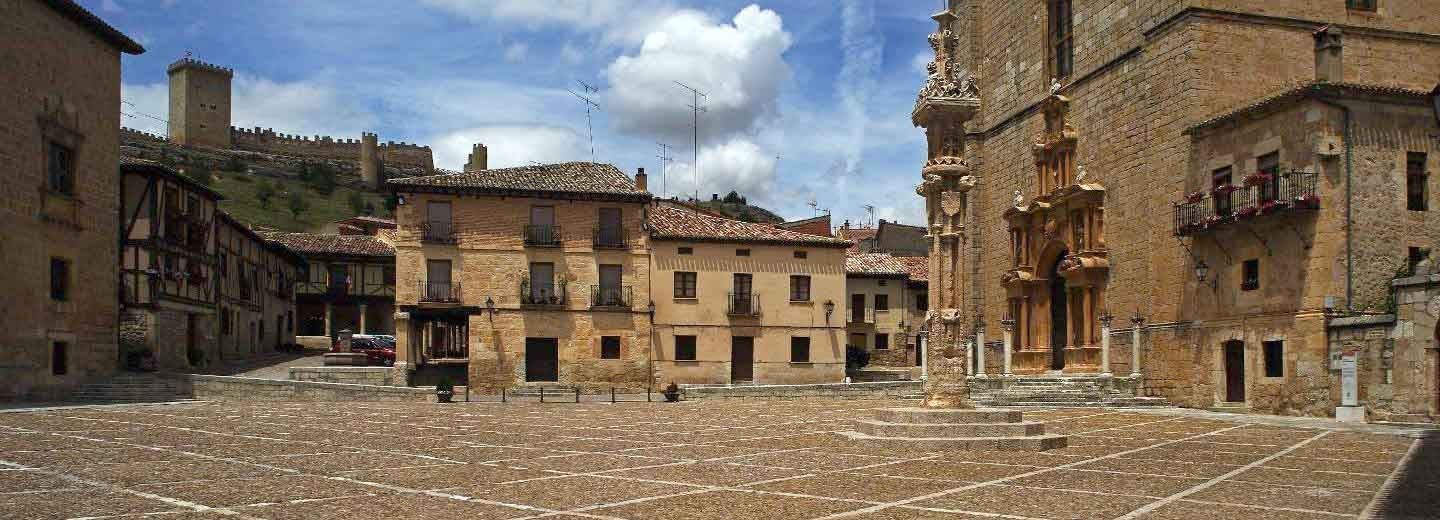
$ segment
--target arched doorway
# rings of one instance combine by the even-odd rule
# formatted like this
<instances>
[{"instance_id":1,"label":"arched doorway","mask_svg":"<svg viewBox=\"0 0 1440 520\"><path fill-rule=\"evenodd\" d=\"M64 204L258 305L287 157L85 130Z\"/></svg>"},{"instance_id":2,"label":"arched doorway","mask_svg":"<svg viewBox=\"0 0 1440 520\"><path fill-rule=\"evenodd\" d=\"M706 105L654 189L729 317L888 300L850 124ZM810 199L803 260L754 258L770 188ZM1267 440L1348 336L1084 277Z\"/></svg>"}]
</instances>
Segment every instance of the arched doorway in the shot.
<instances>
[{"instance_id":1,"label":"arched doorway","mask_svg":"<svg viewBox=\"0 0 1440 520\"><path fill-rule=\"evenodd\" d=\"M1051 369L1060 371L1065 365L1065 348L1068 336L1068 298L1065 278L1059 273L1060 260L1068 256L1068 251L1062 250L1055 258L1050 273L1050 318Z\"/></svg>"}]
</instances>

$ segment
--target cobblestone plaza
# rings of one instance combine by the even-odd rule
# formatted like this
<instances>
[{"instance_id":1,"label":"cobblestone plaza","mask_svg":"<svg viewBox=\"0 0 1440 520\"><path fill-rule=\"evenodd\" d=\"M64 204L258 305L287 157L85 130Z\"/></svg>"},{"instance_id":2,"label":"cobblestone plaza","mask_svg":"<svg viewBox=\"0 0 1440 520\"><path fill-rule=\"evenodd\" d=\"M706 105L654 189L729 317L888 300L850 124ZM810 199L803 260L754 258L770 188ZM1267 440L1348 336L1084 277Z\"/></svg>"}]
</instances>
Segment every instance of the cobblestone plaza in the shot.
<instances>
[{"instance_id":1,"label":"cobblestone plaza","mask_svg":"<svg viewBox=\"0 0 1440 520\"><path fill-rule=\"evenodd\" d=\"M1050 431L1070 435L1069 447L1040 453L897 451L846 440L839 434L889 402L727 401L699 403L540 404L536 403L431 405L312 403L278 404L196 403L44 409L0 413L0 518L310 519L423 518L771 518L776 519L881 518L1356 518L1374 506L1419 440L1371 426L1340 430L1332 423L1167 411L1147 412L1103 409L1058 409L1027 412L1027 419L1046 421Z\"/></svg>"}]
</instances>

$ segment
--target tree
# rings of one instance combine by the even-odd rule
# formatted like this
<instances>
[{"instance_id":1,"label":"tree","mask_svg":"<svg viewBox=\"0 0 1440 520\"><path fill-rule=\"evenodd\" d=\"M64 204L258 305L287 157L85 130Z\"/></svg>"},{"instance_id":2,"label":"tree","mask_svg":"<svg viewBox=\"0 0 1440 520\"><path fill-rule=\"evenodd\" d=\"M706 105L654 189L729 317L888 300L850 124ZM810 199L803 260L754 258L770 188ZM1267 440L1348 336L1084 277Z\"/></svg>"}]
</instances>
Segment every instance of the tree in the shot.
<instances>
[{"instance_id":1,"label":"tree","mask_svg":"<svg viewBox=\"0 0 1440 520\"><path fill-rule=\"evenodd\" d=\"M742 200L740 195L735 191L733 190L724 197L723 202L731 204L736 204L741 203Z\"/></svg>"},{"instance_id":2,"label":"tree","mask_svg":"<svg viewBox=\"0 0 1440 520\"><path fill-rule=\"evenodd\" d=\"M363 196L358 192L351 192L348 197L347 201L353 215L365 214L365 210L366 202Z\"/></svg>"},{"instance_id":3,"label":"tree","mask_svg":"<svg viewBox=\"0 0 1440 520\"><path fill-rule=\"evenodd\" d=\"M394 193L388 193L385 197L384 206L388 214L394 214L399 204L399 197Z\"/></svg>"},{"instance_id":4,"label":"tree","mask_svg":"<svg viewBox=\"0 0 1440 520\"><path fill-rule=\"evenodd\" d=\"M288 207L293 216L298 219L300 215L309 209L310 204L303 194L300 190L296 190L289 193L288 203Z\"/></svg>"},{"instance_id":5,"label":"tree","mask_svg":"<svg viewBox=\"0 0 1440 520\"><path fill-rule=\"evenodd\" d=\"M271 200L276 193L276 187L269 181L263 180L257 185L255 195L262 208L268 209Z\"/></svg>"},{"instance_id":6,"label":"tree","mask_svg":"<svg viewBox=\"0 0 1440 520\"><path fill-rule=\"evenodd\" d=\"M210 186L212 182L212 175L210 171L202 166L198 166L187 167L184 171L184 175L188 178L203 186Z\"/></svg>"},{"instance_id":7,"label":"tree","mask_svg":"<svg viewBox=\"0 0 1440 520\"><path fill-rule=\"evenodd\" d=\"M317 192L323 195L330 195L334 190L337 184L334 171L327 163L321 162L314 163L306 162L301 166L301 178Z\"/></svg>"},{"instance_id":8,"label":"tree","mask_svg":"<svg viewBox=\"0 0 1440 520\"><path fill-rule=\"evenodd\" d=\"M229 156L226 169L229 171L236 172L245 173L247 169L247 166L243 160L236 156Z\"/></svg>"}]
</instances>

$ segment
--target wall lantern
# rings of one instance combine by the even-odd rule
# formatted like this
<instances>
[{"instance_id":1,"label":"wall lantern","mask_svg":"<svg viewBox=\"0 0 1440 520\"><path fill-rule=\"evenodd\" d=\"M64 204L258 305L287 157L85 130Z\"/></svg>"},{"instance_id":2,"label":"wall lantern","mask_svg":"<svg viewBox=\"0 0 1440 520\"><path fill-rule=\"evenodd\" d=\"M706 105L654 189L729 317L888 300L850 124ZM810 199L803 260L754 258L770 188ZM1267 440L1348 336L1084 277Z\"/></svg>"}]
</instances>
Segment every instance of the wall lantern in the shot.
<instances>
[{"instance_id":1,"label":"wall lantern","mask_svg":"<svg viewBox=\"0 0 1440 520\"><path fill-rule=\"evenodd\" d=\"M833 300L827 300L823 305L827 323L828 323L830 318L834 311L836 305Z\"/></svg>"},{"instance_id":2,"label":"wall lantern","mask_svg":"<svg viewBox=\"0 0 1440 520\"><path fill-rule=\"evenodd\" d=\"M1197 281L1202 282L1206 282L1210 268L1206 262L1202 259L1197 262L1194 267Z\"/></svg>"},{"instance_id":3,"label":"wall lantern","mask_svg":"<svg viewBox=\"0 0 1440 520\"><path fill-rule=\"evenodd\" d=\"M496 311L495 303L492 297L487 296L485 303L487 310L489 313L492 321Z\"/></svg>"},{"instance_id":4,"label":"wall lantern","mask_svg":"<svg viewBox=\"0 0 1440 520\"><path fill-rule=\"evenodd\" d=\"M651 321L653 322L656 311L656 306L655 301L651 300L648 305L648 313Z\"/></svg>"}]
</instances>

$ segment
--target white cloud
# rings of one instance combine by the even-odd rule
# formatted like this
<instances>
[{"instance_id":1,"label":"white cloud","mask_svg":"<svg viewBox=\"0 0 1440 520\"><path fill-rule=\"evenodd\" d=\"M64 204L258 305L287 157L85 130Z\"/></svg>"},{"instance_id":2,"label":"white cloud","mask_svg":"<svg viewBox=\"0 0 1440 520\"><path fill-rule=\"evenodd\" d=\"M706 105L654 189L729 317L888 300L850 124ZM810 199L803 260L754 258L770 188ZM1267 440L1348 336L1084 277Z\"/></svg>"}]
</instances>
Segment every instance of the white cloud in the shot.
<instances>
[{"instance_id":1,"label":"white cloud","mask_svg":"<svg viewBox=\"0 0 1440 520\"><path fill-rule=\"evenodd\" d=\"M504 53L504 57L507 62L514 63L519 63L525 61L529 50L529 45L522 42L516 42L506 46Z\"/></svg>"},{"instance_id":2,"label":"white cloud","mask_svg":"<svg viewBox=\"0 0 1440 520\"><path fill-rule=\"evenodd\" d=\"M474 143L484 143L488 149L488 167L499 168L529 165L531 161L543 163L588 160L585 136L569 128L548 126L515 124L517 125L492 125L467 128L449 132L435 138L430 142L437 167L459 170L463 167Z\"/></svg>"},{"instance_id":3,"label":"white cloud","mask_svg":"<svg viewBox=\"0 0 1440 520\"><path fill-rule=\"evenodd\" d=\"M563 62L568 65L576 65L582 62L585 58L585 50L571 42L566 42L562 47L560 51L560 57Z\"/></svg>"},{"instance_id":4,"label":"white cloud","mask_svg":"<svg viewBox=\"0 0 1440 520\"><path fill-rule=\"evenodd\" d=\"M689 137L691 122L691 93L674 83L680 81L707 93L702 102L708 111L701 115L701 135L708 140L721 141L735 134L752 131L760 120L773 112L779 89L790 78L790 68L782 56L792 43L778 13L751 5L738 12L730 23L718 23L697 11L679 11L665 18L648 34L636 54L620 56L607 69L605 74L611 88L605 92L606 108L617 128L626 133L669 138Z\"/></svg>"},{"instance_id":5,"label":"white cloud","mask_svg":"<svg viewBox=\"0 0 1440 520\"><path fill-rule=\"evenodd\" d=\"M916 54L911 61L911 66L914 71L922 75L928 75L927 65L934 59L934 52L923 51Z\"/></svg>"},{"instance_id":6,"label":"white cloud","mask_svg":"<svg viewBox=\"0 0 1440 520\"><path fill-rule=\"evenodd\" d=\"M736 137L724 142L702 148L698 158L699 168L698 191L694 171L687 156L684 161L677 160L670 169L668 176L668 193L673 196L687 197L697 192L702 199L708 199L710 194L725 194L733 190L745 196L752 202L766 203L775 201L776 158L748 139L741 137ZM653 192L660 193L664 188L662 179L655 178L650 185Z\"/></svg>"},{"instance_id":7,"label":"white cloud","mask_svg":"<svg viewBox=\"0 0 1440 520\"><path fill-rule=\"evenodd\" d=\"M842 109L847 120L847 143L845 156L847 173L854 173L859 169L866 138L866 130L869 125L868 107L876 85L875 76L880 67L883 55L884 41L875 28L875 15L873 3L848 0L842 6L842 29L841 36L843 59L836 85L840 95Z\"/></svg>"},{"instance_id":8,"label":"white cloud","mask_svg":"<svg viewBox=\"0 0 1440 520\"><path fill-rule=\"evenodd\" d=\"M245 74L236 74L232 84L232 125L243 128L257 126L272 128L277 132L300 135L328 135L338 138L358 138L362 131L373 129L377 123L375 116L366 110L362 99L347 94L331 85L316 81L280 82ZM163 135L168 117L168 85L164 83L141 84L122 84L122 124Z\"/></svg>"},{"instance_id":9,"label":"white cloud","mask_svg":"<svg viewBox=\"0 0 1440 520\"><path fill-rule=\"evenodd\" d=\"M557 26L575 30L600 32L607 41L622 43L638 42L655 20L675 10L667 0L424 0L425 4L480 22L496 21L519 25L529 29Z\"/></svg>"}]
</instances>

